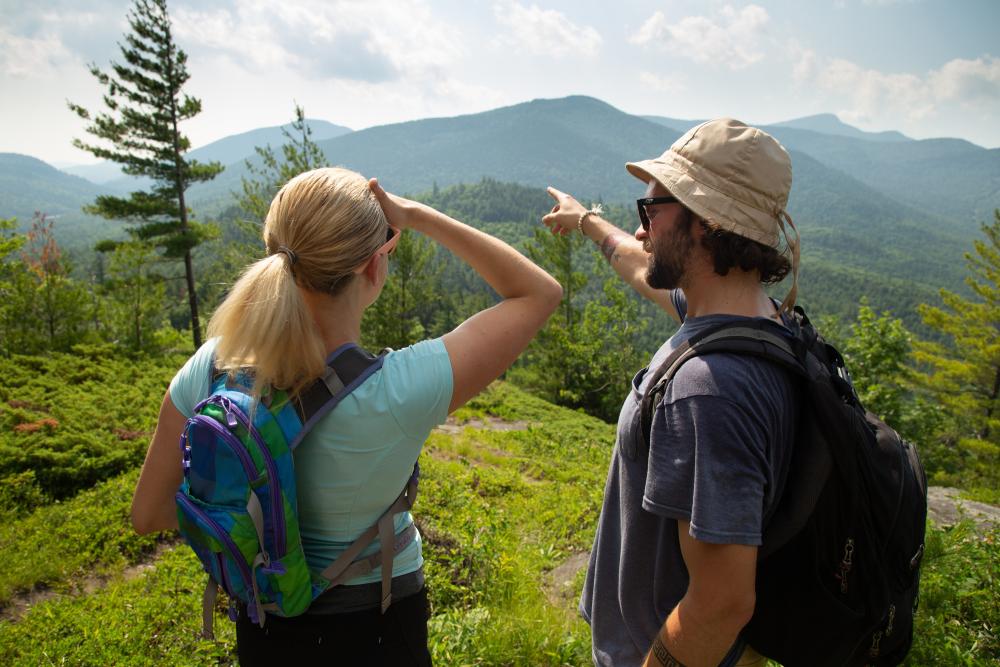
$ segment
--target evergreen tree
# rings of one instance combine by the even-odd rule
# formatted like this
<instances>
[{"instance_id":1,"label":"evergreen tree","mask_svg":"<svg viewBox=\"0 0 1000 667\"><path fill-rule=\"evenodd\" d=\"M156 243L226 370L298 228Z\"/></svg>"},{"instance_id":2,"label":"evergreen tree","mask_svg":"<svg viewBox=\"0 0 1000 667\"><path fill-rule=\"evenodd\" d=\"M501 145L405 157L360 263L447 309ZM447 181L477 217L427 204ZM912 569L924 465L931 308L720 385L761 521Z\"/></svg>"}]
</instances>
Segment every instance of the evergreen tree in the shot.
<instances>
[{"instance_id":1,"label":"evergreen tree","mask_svg":"<svg viewBox=\"0 0 1000 667\"><path fill-rule=\"evenodd\" d=\"M132 351L152 350L157 347L155 334L164 324L165 288L162 277L151 271L156 259L155 251L149 244L141 242L121 243L113 249L108 266L109 277L102 290L106 296L107 320L106 324L115 340Z\"/></svg>"},{"instance_id":2,"label":"evergreen tree","mask_svg":"<svg viewBox=\"0 0 1000 667\"><path fill-rule=\"evenodd\" d=\"M946 290L940 290L943 307L920 305L919 312L925 324L946 337L946 343L920 342L916 345L916 360L929 371L918 376L922 385L942 408L947 417L932 463L927 471L938 475L937 482L996 488L1000 480L1000 308L1000 210L996 210L992 224L980 225L985 238L974 242L974 253L965 254L969 275L966 282L977 299L967 299Z\"/></svg>"},{"instance_id":3,"label":"evergreen tree","mask_svg":"<svg viewBox=\"0 0 1000 667\"><path fill-rule=\"evenodd\" d=\"M435 250L434 242L424 236L404 230L390 261L389 274L382 292L377 301L366 310L362 326L363 343L374 350L384 347L399 349L429 336L442 303L447 310L448 297L441 288L440 282L441 264L434 264Z\"/></svg>"},{"instance_id":4,"label":"evergreen tree","mask_svg":"<svg viewBox=\"0 0 1000 667\"><path fill-rule=\"evenodd\" d=\"M280 188L297 175L313 169L330 166L323 151L312 139L312 130L306 121L304 108L295 104L295 119L289 128L281 128L286 142L281 146L281 158L270 145L254 148L257 160L246 160L245 164L249 177L241 177L242 194L237 194L237 204L242 214L236 221L236 238L227 245L228 261L235 269L240 270L248 263L259 257L262 250L262 228L272 200Z\"/></svg>"},{"instance_id":5,"label":"evergreen tree","mask_svg":"<svg viewBox=\"0 0 1000 667\"><path fill-rule=\"evenodd\" d=\"M306 121L304 108L296 104L294 109L295 119L289 128L281 128L286 141L281 147L282 158L280 161L272 146L255 147L255 152L259 161L259 165L252 160L244 162L251 178L241 178L243 193L239 200L239 206L252 222L256 222L258 229L266 217L271 201L281 187L297 175L317 168L330 166L323 151L312 139L312 130Z\"/></svg>"},{"instance_id":6,"label":"evergreen tree","mask_svg":"<svg viewBox=\"0 0 1000 667\"><path fill-rule=\"evenodd\" d=\"M36 213L20 251L20 262L11 266L11 279L4 306L7 313L5 331L6 344L11 346L10 351L28 354L49 350L68 351L72 345L83 341L90 325L92 304L86 286L71 278L71 267L55 240L52 221L43 213Z\"/></svg>"},{"instance_id":7,"label":"evergreen tree","mask_svg":"<svg viewBox=\"0 0 1000 667\"><path fill-rule=\"evenodd\" d=\"M94 145L75 139L75 146L96 156L122 165L125 174L150 178L153 183L151 189L132 192L129 198L101 195L86 210L90 213L131 223L130 234L137 240L150 242L162 249L166 258L183 259L194 345L200 347L201 338L197 293L192 260L192 249L214 234L213 228L195 222L186 205L185 193L189 185L214 178L224 168L218 163L202 164L184 157L191 144L178 125L201 112L201 101L183 93L182 88L189 76L186 66L187 55L174 43L166 0L136 0L128 16L130 30L120 48L124 63L112 63L113 73L106 73L93 64L89 71L106 90L104 100L106 111L93 117L87 109L72 103L69 107L90 124L85 131L102 141Z\"/></svg>"},{"instance_id":8,"label":"evergreen tree","mask_svg":"<svg viewBox=\"0 0 1000 667\"><path fill-rule=\"evenodd\" d=\"M529 256L545 268L564 286L564 296L560 307L532 343L526 356L526 363L515 372L515 380L533 389L549 400L565 406L579 408L609 421L617 416L631 378L642 365L642 353L636 346L649 322L640 315L638 297L628 293L619 278L613 274L601 256L588 248L580 235L553 236L546 230L536 228L534 238L527 246ZM588 276L595 278L602 287L597 293L587 292Z\"/></svg>"},{"instance_id":9,"label":"evergreen tree","mask_svg":"<svg viewBox=\"0 0 1000 667\"><path fill-rule=\"evenodd\" d=\"M843 346L843 353L856 390L863 405L884 420L893 425L899 424L905 400L905 386L908 370L906 364L911 352L911 337L901 321L884 312L878 317L865 296L861 302L857 318L851 329L852 335Z\"/></svg>"},{"instance_id":10,"label":"evergreen tree","mask_svg":"<svg viewBox=\"0 0 1000 667\"><path fill-rule=\"evenodd\" d=\"M18 262L9 261L10 257L23 246L25 239L24 235L16 233L16 218L4 219L0 218L0 353L8 355L15 351L13 335L18 316L15 307L15 299L18 289L19 275L23 273L23 265Z\"/></svg>"},{"instance_id":11,"label":"evergreen tree","mask_svg":"<svg viewBox=\"0 0 1000 667\"><path fill-rule=\"evenodd\" d=\"M934 371L924 376L927 387L957 421L956 426L961 435L1000 442L1000 416L997 409L1000 404L1000 210L997 210L993 224L980 226L986 238L974 242L974 253L966 253L965 257L970 274L965 281L978 299L967 299L945 289L940 290L943 307L920 305L919 312L925 324L950 339L951 343L921 342L917 349L917 360Z\"/></svg>"},{"instance_id":12,"label":"evergreen tree","mask_svg":"<svg viewBox=\"0 0 1000 667\"><path fill-rule=\"evenodd\" d=\"M852 376L854 386L863 405L898 431L906 438L922 446L931 445L942 419L941 410L921 393L915 392L914 373L910 366L913 358L913 338L900 319L894 317L888 312L877 315L865 296L861 302L856 320L850 327L851 336L839 346ZM836 345L825 327L821 327L825 338Z\"/></svg>"}]
</instances>

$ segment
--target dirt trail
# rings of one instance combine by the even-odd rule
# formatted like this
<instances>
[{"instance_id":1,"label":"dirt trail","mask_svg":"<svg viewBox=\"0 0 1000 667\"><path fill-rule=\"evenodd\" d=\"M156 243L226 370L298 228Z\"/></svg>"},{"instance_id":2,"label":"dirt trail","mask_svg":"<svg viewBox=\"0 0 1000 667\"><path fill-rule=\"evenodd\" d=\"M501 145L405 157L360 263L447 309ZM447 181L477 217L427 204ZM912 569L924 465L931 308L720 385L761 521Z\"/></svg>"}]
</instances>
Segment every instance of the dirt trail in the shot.
<instances>
[{"instance_id":1,"label":"dirt trail","mask_svg":"<svg viewBox=\"0 0 1000 667\"><path fill-rule=\"evenodd\" d=\"M126 568L119 574L93 574L70 582L57 588L41 587L12 597L5 606L0 607L0 622L8 622L17 621L35 604L67 595L87 595L97 592L113 581L127 581L141 576L153 569L164 552L182 543L180 539L175 537L158 543L155 549L145 559Z\"/></svg>"},{"instance_id":2,"label":"dirt trail","mask_svg":"<svg viewBox=\"0 0 1000 667\"><path fill-rule=\"evenodd\" d=\"M524 421L509 421L489 416L484 419L473 419L463 422L458 422L453 416L449 416L445 423L435 428L433 431L452 435L460 433L466 428L501 431L520 431L527 430L528 426L528 422Z\"/></svg>"}]
</instances>

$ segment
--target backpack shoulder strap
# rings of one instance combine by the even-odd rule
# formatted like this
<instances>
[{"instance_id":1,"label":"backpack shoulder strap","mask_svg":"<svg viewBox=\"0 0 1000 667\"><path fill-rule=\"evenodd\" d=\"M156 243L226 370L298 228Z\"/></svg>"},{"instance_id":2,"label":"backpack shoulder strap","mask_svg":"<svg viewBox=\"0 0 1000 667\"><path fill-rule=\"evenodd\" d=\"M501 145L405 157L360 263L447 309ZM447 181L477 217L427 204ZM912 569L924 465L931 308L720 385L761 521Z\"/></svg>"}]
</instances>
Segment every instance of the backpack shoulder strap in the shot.
<instances>
[{"instance_id":1,"label":"backpack shoulder strap","mask_svg":"<svg viewBox=\"0 0 1000 667\"><path fill-rule=\"evenodd\" d=\"M706 330L679 345L653 374L641 401L640 428L647 450L649 445L653 414L657 405L665 394L666 387L686 361L693 357L716 352L724 352L754 356L766 359L798 375L805 375L804 362L806 351L800 340L794 337L783 336L769 329L769 324L761 319L748 322L727 323Z\"/></svg>"},{"instance_id":2,"label":"backpack shoulder strap","mask_svg":"<svg viewBox=\"0 0 1000 667\"><path fill-rule=\"evenodd\" d=\"M342 400L374 373L381 368L388 350L384 351L378 355L373 355L353 343L346 343L332 352L326 360L327 367L323 376L315 381L310 387L302 392L298 398L296 407L303 425L301 430L289 445L290 449L294 449L322 417L329 413Z\"/></svg>"}]
</instances>

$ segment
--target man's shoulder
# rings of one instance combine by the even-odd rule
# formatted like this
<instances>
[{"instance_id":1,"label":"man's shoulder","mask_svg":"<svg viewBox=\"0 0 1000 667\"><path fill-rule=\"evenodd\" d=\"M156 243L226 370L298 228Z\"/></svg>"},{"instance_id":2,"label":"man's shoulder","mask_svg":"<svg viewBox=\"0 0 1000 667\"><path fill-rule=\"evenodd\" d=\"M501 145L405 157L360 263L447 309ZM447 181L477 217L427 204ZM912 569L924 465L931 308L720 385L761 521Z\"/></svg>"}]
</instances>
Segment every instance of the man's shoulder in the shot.
<instances>
[{"instance_id":1,"label":"man's shoulder","mask_svg":"<svg viewBox=\"0 0 1000 667\"><path fill-rule=\"evenodd\" d=\"M790 393L794 379L788 371L774 363L753 355L733 352L715 352L690 358L677 371L664 396L665 403L696 397L719 398L736 404L744 404L761 395L771 395L780 400Z\"/></svg>"}]
</instances>

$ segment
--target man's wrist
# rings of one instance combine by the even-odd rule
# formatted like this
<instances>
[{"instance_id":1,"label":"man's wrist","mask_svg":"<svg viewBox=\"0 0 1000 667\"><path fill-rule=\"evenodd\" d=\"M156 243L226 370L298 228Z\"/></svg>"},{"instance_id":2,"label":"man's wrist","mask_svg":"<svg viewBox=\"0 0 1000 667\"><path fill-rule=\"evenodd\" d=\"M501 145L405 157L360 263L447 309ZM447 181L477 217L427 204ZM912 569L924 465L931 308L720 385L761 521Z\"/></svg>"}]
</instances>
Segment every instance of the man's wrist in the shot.
<instances>
[{"instance_id":1,"label":"man's wrist","mask_svg":"<svg viewBox=\"0 0 1000 667\"><path fill-rule=\"evenodd\" d=\"M592 215L601 215L603 212L603 207L599 204L595 204L589 209L580 214L578 218L576 227L581 234L586 235L583 229L584 222Z\"/></svg>"},{"instance_id":2,"label":"man's wrist","mask_svg":"<svg viewBox=\"0 0 1000 667\"><path fill-rule=\"evenodd\" d=\"M662 632L658 632L655 637L650 651L650 655L653 659L653 664L664 667L685 667L682 663L671 654L662 639Z\"/></svg>"}]
</instances>

